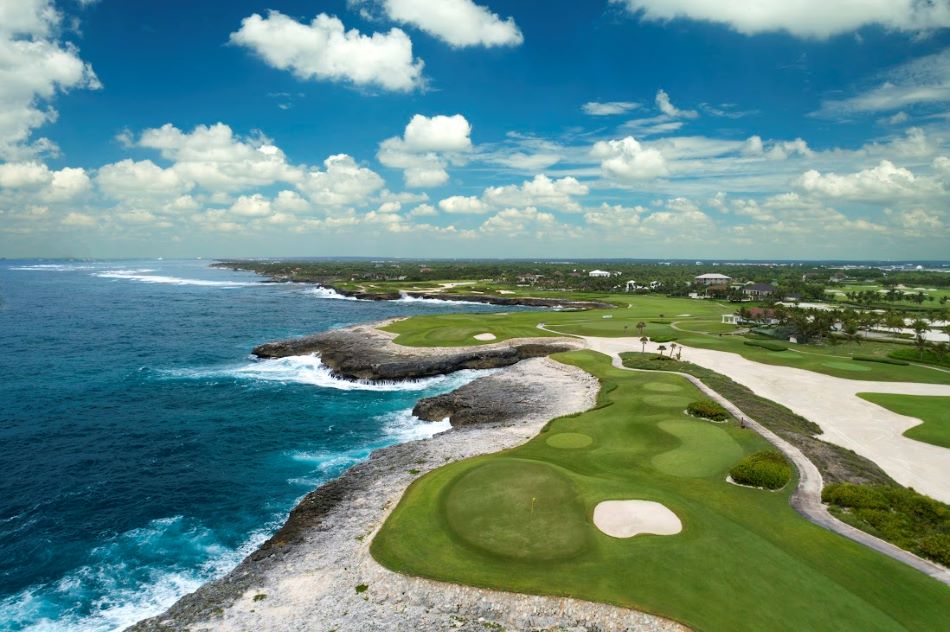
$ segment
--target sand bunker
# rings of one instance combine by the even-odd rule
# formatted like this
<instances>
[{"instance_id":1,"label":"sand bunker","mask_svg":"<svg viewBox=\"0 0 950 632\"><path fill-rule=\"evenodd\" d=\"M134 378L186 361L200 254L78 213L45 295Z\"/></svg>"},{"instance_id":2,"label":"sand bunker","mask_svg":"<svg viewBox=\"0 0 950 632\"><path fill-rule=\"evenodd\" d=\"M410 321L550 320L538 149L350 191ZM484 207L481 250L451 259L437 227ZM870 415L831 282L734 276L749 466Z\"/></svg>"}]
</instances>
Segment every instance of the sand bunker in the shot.
<instances>
[{"instance_id":1,"label":"sand bunker","mask_svg":"<svg viewBox=\"0 0 950 632\"><path fill-rule=\"evenodd\" d=\"M599 503L594 509L593 520L596 527L605 534L618 538L628 538L641 534L672 535L681 532L682 524L679 518L663 504L654 501L636 500L612 500Z\"/></svg>"},{"instance_id":2,"label":"sand bunker","mask_svg":"<svg viewBox=\"0 0 950 632\"><path fill-rule=\"evenodd\" d=\"M495 340L496 336L491 333L481 333L473 336L477 340L484 341L488 341Z\"/></svg>"}]
</instances>

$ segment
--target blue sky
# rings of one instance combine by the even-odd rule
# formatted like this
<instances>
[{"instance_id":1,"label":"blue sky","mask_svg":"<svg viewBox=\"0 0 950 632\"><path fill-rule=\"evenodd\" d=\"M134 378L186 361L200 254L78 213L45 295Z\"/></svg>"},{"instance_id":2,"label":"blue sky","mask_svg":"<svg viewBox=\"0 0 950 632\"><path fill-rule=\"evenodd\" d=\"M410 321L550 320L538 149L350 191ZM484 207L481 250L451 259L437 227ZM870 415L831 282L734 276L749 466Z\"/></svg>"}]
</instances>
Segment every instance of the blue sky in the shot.
<instances>
[{"instance_id":1,"label":"blue sky","mask_svg":"<svg viewBox=\"0 0 950 632\"><path fill-rule=\"evenodd\" d=\"M490 0L343 0L336 2L0 0L0 256L233 256L316 255L805 258L946 258L950 239L950 1L866 0L858 10L819 0L759 2L757 11L704 0L622 0L527 2Z\"/></svg>"}]
</instances>

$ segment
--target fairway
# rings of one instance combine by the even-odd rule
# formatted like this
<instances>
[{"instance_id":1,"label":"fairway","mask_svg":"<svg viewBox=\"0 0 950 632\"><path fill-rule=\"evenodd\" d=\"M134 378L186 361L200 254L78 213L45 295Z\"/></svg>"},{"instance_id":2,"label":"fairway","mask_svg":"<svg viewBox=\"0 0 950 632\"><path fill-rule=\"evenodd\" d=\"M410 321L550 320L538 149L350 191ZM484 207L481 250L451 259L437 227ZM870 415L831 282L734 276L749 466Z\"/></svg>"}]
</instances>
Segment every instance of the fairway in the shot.
<instances>
[{"instance_id":1,"label":"fairway","mask_svg":"<svg viewBox=\"0 0 950 632\"><path fill-rule=\"evenodd\" d=\"M760 436L730 420L720 425L692 417L653 398L701 399L700 393L680 376L638 373L612 368L607 357L588 350L556 356L593 374L603 383L597 407L584 413L554 420L539 436L514 449L452 463L415 480L370 545L376 560L392 570L441 580L509 591L572 597L630 607L672 618L698 630L928 630L940 628L950 605L950 590L923 574L803 520L787 503L795 482L775 493L727 484L725 475L743 457L770 447ZM602 533L593 523L595 508L604 501L645 501L664 506L681 522L682 530L620 538ZM577 434L591 437L591 444L566 449L558 443L573 444ZM665 394L647 384L680 388Z\"/></svg>"},{"instance_id":2,"label":"fairway","mask_svg":"<svg viewBox=\"0 0 950 632\"><path fill-rule=\"evenodd\" d=\"M924 423L909 429L903 433L905 437L950 449L950 397L930 396L918 396L875 393L857 393L861 398L890 410L898 414L921 419Z\"/></svg>"}]
</instances>

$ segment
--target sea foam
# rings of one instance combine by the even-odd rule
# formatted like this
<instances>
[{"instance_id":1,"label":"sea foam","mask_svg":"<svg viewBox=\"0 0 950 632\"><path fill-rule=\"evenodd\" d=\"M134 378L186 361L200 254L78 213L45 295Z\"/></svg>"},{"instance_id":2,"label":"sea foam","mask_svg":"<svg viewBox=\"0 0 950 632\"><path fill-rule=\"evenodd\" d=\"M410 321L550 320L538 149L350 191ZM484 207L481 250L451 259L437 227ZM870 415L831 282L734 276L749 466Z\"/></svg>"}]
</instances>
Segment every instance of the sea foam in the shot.
<instances>
[{"instance_id":1,"label":"sea foam","mask_svg":"<svg viewBox=\"0 0 950 632\"><path fill-rule=\"evenodd\" d=\"M256 282L217 281L198 279L192 279L161 275L147 274L155 271L151 269L121 269L92 273L92 275L100 278L128 280L146 283L186 286L195 286L229 288L233 288L245 286L262 285Z\"/></svg>"}]
</instances>

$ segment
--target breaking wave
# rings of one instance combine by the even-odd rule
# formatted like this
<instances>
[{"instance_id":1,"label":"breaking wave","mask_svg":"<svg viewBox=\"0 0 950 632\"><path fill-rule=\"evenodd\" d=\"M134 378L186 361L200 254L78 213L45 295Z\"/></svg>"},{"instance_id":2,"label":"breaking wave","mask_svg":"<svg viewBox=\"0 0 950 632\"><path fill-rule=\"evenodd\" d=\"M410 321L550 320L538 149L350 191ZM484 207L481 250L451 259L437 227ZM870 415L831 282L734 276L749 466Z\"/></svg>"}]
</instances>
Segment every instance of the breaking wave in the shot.
<instances>
[{"instance_id":1,"label":"breaking wave","mask_svg":"<svg viewBox=\"0 0 950 632\"><path fill-rule=\"evenodd\" d=\"M155 271L151 269L131 269L129 270L110 270L91 274L100 278L129 280L147 283L189 286L232 288L246 286L261 285L257 282L217 281L185 278L161 275L147 274Z\"/></svg>"}]
</instances>

